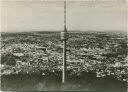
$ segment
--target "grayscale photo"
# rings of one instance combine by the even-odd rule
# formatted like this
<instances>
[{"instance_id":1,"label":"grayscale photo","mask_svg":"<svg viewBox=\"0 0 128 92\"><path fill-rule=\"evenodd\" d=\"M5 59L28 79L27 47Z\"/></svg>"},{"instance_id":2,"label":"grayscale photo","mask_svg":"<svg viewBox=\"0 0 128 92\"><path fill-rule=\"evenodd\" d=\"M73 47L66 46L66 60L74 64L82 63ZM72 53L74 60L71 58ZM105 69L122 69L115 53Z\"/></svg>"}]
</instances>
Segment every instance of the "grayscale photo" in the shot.
<instances>
[{"instance_id":1,"label":"grayscale photo","mask_svg":"<svg viewBox=\"0 0 128 92\"><path fill-rule=\"evenodd\" d=\"M0 54L0 71L1 69L0 76L0 88L1 92L15 92L22 91L20 92L28 91L32 92L40 91L61 92L65 91L78 92L128 92L128 56L127 19L127 1L125 0L65 0L2 0L0 2L1 13L0 16L1 28L0 35L0 47L1 45Z\"/></svg>"}]
</instances>

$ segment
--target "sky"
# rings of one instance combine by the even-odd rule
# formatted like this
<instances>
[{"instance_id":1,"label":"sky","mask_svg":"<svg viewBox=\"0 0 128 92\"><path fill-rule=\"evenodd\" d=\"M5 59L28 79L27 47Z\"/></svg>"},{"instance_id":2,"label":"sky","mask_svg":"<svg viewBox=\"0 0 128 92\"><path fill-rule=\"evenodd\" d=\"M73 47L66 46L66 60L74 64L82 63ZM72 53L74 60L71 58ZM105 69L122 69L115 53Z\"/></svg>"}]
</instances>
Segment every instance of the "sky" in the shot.
<instances>
[{"instance_id":1,"label":"sky","mask_svg":"<svg viewBox=\"0 0 128 92\"><path fill-rule=\"evenodd\" d=\"M63 14L64 6L63 8L64 3L61 1L14 1L2 1L1 6L1 26L2 32L12 32L31 31L61 31L65 28L63 28L64 22L64 12ZM126 31L127 25L127 20L126 22L127 17L126 12L126 1L124 0L121 0L117 1L73 1L67 2L67 27L68 31L90 31L88 30L97 31Z\"/></svg>"}]
</instances>

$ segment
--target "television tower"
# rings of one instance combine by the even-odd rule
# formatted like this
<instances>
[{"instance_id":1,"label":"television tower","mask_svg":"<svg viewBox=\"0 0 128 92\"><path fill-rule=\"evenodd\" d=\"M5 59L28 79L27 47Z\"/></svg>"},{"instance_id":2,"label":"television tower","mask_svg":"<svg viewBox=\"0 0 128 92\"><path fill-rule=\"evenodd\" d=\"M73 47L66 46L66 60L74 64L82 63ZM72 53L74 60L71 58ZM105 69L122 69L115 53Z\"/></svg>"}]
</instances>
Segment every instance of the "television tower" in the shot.
<instances>
[{"instance_id":1,"label":"television tower","mask_svg":"<svg viewBox=\"0 0 128 92\"><path fill-rule=\"evenodd\" d=\"M67 78L66 74L67 76L66 71L66 67L67 69L66 62L66 42L68 39L68 35L66 25L66 1L64 1L64 29L61 33L61 39L63 42L63 61L62 74L62 83L65 83L66 81L66 76Z\"/></svg>"}]
</instances>

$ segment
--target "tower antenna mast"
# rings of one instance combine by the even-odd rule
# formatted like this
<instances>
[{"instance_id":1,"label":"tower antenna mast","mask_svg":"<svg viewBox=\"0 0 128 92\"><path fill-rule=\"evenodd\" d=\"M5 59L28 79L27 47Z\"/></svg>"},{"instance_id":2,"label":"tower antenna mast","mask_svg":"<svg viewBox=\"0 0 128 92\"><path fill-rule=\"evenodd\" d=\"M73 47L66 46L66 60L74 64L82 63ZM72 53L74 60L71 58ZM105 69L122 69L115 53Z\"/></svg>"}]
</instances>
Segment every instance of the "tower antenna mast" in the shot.
<instances>
[{"instance_id":1,"label":"tower antenna mast","mask_svg":"<svg viewBox=\"0 0 128 92\"><path fill-rule=\"evenodd\" d=\"M66 28L66 7L67 9L66 5L66 1L64 1L64 26L64 31L66 31L68 30L65 30Z\"/></svg>"}]
</instances>

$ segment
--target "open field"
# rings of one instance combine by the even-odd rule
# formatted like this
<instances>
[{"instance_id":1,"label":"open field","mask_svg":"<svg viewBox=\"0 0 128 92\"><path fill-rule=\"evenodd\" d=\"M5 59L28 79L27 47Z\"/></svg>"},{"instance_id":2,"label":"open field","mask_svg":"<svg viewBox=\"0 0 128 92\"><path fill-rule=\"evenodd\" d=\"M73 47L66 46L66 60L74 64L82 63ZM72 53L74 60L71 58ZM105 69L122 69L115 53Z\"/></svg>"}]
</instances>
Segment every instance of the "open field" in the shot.
<instances>
[{"instance_id":1,"label":"open field","mask_svg":"<svg viewBox=\"0 0 128 92\"><path fill-rule=\"evenodd\" d=\"M60 39L60 32L21 32L19 33L2 33L1 36L1 74L2 84L1 89L4 90L53 90L64 90L62 89L71 90L94 90L104 92L126 92L126 80L128 77L128 58L127 53L128 49L127 44L127 33L105 32L69 32L69 38L67 42L67 62L68 82L67 86L63 87L62 88L61 81L62 58L62 42Z\"/></svg>"}]
</instances>

